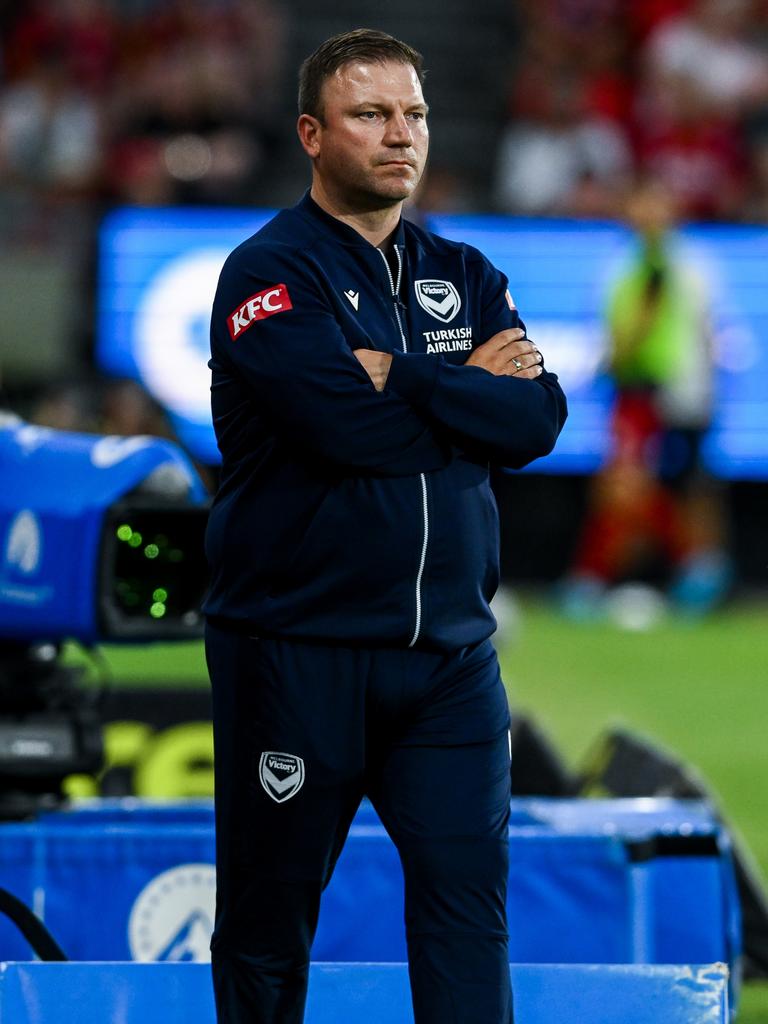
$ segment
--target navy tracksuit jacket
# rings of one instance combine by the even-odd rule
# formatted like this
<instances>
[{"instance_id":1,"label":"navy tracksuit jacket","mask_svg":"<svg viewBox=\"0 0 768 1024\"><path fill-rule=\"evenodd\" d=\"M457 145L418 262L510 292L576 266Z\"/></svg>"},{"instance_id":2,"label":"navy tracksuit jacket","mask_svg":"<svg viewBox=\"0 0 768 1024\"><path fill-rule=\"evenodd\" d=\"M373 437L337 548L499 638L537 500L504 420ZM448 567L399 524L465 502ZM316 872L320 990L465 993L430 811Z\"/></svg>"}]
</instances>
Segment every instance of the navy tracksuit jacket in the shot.
<instances>
[{"instance_id":1,"label":"navy tracksuit jacket","mask_svg":"<svg viewBox=\"0 0 768 1024\"><path fill-rule=\"evenodd\" d=\"M472 348L519 321L504 278L479 252L400 222L390 260L355 231L326 214L307 196L233 251L222 272L212 316L212 406L224 466L206 537L212 568L206 650L212 682L216 762L217 911L212 943L214 986L220 1024L301 1024L307 987L308 963L320 902L360 798L367 793L398 848L405 876L405 917L416 1024L511 1024L505 909L508 854L509 779L508 706L490 636L495 625L489 604L498 582L498 520L489 482L489 464L519 467L551 450L567 413L556 377L545 371L535 382L498 376L464 364ZM374 348L394 355L386 386L378 393L352 351Z\"/></svg>"},{"instance_id":2,"label":"navy tracksuit jacket","mask_svg":"<svg viewBox=\"0 0 768 1024\"><path fill-rule=\"evenodd\" d=\"M224 468L208 526L207 549L214 573L205 613L245 624L256 632L300 639L457 649L488 637L496 626L488 605L498 583L498 526L495 502L489 486L489 462L517 469L551 450L566 418L566 401L554 375L545 371L536 381L494 376L481 368L462 366L472 349L503 329L520 326L504 277L473 247L444 240L402 220L395 241L395 273L380 252L350 227L323 212L308 195L295 208L284 211L231 254L222 272L212 315L212 407ZM352 349L374 348L394 355L386 387L378 394Z\"/></svg>"}]
</instances>

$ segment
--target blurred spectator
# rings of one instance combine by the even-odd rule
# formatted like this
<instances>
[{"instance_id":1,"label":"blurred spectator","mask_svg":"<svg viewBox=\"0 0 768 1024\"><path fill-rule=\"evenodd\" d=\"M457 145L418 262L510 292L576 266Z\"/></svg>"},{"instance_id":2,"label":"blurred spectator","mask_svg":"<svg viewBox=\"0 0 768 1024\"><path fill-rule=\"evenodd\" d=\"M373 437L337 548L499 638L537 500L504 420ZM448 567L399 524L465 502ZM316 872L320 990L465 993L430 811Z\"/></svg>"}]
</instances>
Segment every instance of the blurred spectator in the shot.
<instances>
[{"instance_id":1,"label":"blurred spectator","mask_svg":"<svg viewBox=\"0 0 768 1024\"><path fill-rule=\"evenodd\" d=\"M0 239L4 259L19 269L18 305L42 307L58 295L66 269L68 302L46 328L46 349L62 351L68 371L86 381L91 373L96 228L106 204L241 203L265 202L257 190L268 150L275 144L275 121L284 44L284 8L272 0L28 0L15 3L0 2ZM41 421L74 429L98 429L99 412L79 407L77 390L66 385L47 391L36 409ZM36 370L33 355L18 373L6 373L5 386L27 409L34 398L28 393L36 375L43 384L46 370ZM13 331L16 351L35 352L37 320L16 317L5 332Z\"/></svg>"},{"instance_id":2,"label":"blurred spectator","mask_svg":"<svg viewBox=\"0 0 768 1024\"><path fill-rule=\"evenodd\" d=\"M15 7L15 16L3 35L2 69L4 80L0 93L0 220L6 243L15 238L24 243L60 245L69 241L73 248L82 245L89 218L88 203L92 203L101 188L102 150L102 95L112 73L116 51L116 25L108 10L96 0L39 0Z\"/></svg>"},{"instance_id":3,"label":"blurred spectator","mask_svg":"<svg viewBox=\"0 0 768 1024\"><path fill-rule=\"evenodd\" d=\"M583 82L576 76L563 76L539 85L536 105L530 104L526 118L509 126L502 137L497 166L495 193L496 204L501 210L527 214L557 214L606 215L615 211L617 199L630 168L630 154L624 131L618 123L586 113Z\"/></svg>"},{"instance_id":4,"label":"blurred spectator","mask_svg":"<svg viewBox=\"0 0 768 1024\"><path fill-rule=\"evenodd\" d=\"M621 121L630 105L629 83L622 65L623 42L611 0L583 0L569 3L561 0L539 5L525 4L526 25L524 46L515 64L515 78L510 105L512 120L503 132L498 155L494 189L496 206L505 211L529 214L611 215L631 167L627 133Z\"/></svg>"},{"instance_id":5,"label":"blurred spectator","mask_svg":"<svg viewBox=\"0 0 768 1024\"><path fill-rule=\"evenodd\" d=\"M264 166L266 150L274 143L273 120L277 93L276 82L282 59L282 22L275 7L266 0L177 0L156 6L146 20L127 28L123 71L111 98L108 177L110 190L118 201L145 204L176 203L232 204L253 202L257 179Z\"/></svg>"},{"instance_id":6,"label":"blurred spectator","mask_svg":"<svg viewBox=\"0 0 768 1024\"><path fill-rule=\"evenodd\" d=\"M498 153L495 196L497 206L506 211L531 214L612 215L633 176L650 175L662 180L673 194L685 219L737 219L759 215L763 190L762 140L768 133L768 6L764 0L547 0L521 3L523 40L515 61L510 123L503 130Z\"/></svg>"},{"instance_id":7,"label":"blurred spectator","mask_svg":"<svg viewBox=\"0 0 768 1024\"><path fill-rule=\"evenodd\" d=\"M98 428L99 414L97 393L92 384L81 381L65 381L49 387L40 396L32 408L28 420L33 424L58 430L81 432L96 432Z\"/></svg>"},{"instance_id":8,"label":"blurred spectator","mask_svg":"<svg viewBox=\"0 0 768 1024\"><path fill-rule=\"evenodd\" d=\"M86 380L64 381L47 388L30 410L29 421L37 425L63 430L125 436L146 435L170 438L174 436L163 411L139 383L128 379L111 380L103 382L90 378Z\"/></svg>"},{"instance_id":9,"label":"blurred spectator","mask_svg":"<svg viewBox=\"0 0 768 1024\"><path fill-rule=\"evenodd\" d=\"M648 82L641 102L636 127L637 162L640 173L653 176L665 185L674 198L681 216L686 219L719 219L736 217L742 200L747 167L743 139L736 122L713 110L702 94L697 81L686 72L657 74Z\"/></svg>"},{"instance_id":10,"label":"blurred spectator","mask_svg":"<svg viewBox=\"0 0 768 1024\"><path fill-rule=\"evenodd\" d=\"M96 94L108 87L114 70L117 46L117 23L108 6L98 0L34 0L19 6L18 18L10 34L5 51L5 73L12 80L24 77L44 63L46 54L57 53L71 85L79 90Z\"/></svg>"},{"instance_id":11,"label":"blurred spectator","mask_svg":"<svg viewBox=\"0 0 768 1024\"><path fill-rule=\"evenodd\" d=\"M112 435L146 435L169 438L175 438L165 414L159 405L140 384L133 380L123 379L107 382L102 390L100 413L98 428L101 433Z\"/></svg>"},{"instance_id":12,"label":"blurred spectator","mask_svg":"<svg viewBox=\"0 0 768 1024\"><path fill-rule=\"evenodd\" d=\"M688 611L706 611L722 598L730 574L723 548L723 531L717 492L699 460L700 445L711 416L713 380L712 337L707 290L676 253L673 232L674 204L664 186L650 180L637 188L628 201L627 215L637 234L637 250L610 293L605 317L609 338L609 372L616 386L612 423L612 449L604 469L597 475L571 574L563 588L563 610L575 617L590 617L601 610L608 587L662 559L673 597Z\"/></svg>"},{"instance_id":13,"label":"blurred spectator","mask_svg":"<svg viewBox=\"0 0 768 1024\"><path fill-rule=\"evenodd\" d=\"M651 34L656 27L686 13L691 5L691 0L625 0L624 7L630 46L634 48L638 46Z\"/></svg>"},{"instance_id":14,"label":"blurred spectator","mask_svg":"<svg viewBox=\"0 0 768 1024\"><path fill-rule=\"evenodd\" d=\"M154 0L136 6L94 0L36 0L21 6L4 38L2 71L5 80L0 93L0 180L9 202L18 204L19 197L57 199L75 194L96 204L105 198L127 203L240 203L253 201L253 188L264 163L265 150L274 143L274 118L283 51L283 19L277 5L267 0Z\"/></svg>"},{"instance_id":15,"label":"blurred spectator","mask_svg":"<svg viewBox=\"0 0 768 1024\"><path fill-rule=\"evenodd\" d=\"M31 189L54 194L87 192L93 185L99 171L99 120L96 105L68 74L68 69L62 53L56 49L41 52L39 63L32 65L0 94L0 173L5 188Z\"/></svg>"},{"instance_id":16,"label":"blurred spectator","mask_svg":"<svg viewBox=\"0 0 768 1024\"><path fill-rule=\"evenodd\" d=\"M583 83L585 113L624 122L629 115L633 88L632 61L624 17L627 5L624 0L540 0L523 4L526 12L525 44L522 67L516 75L516 112L525 117L526 103L536 99L530 87L535 90L552 76L577 71Z\"/></svg>"},{"instance_id":17,"label":"blurred spectator","mask_svg":"<svg viewBox=\"0 0 768 1024\"><path fill-rule=\"evenodd\" d=\"M581 56L574 61L582 68L585 76L585 94L586 108L593 116L609 119L622 125L628 124L632 112L635 86L632 57L628 36L622 23L616 19L611 19L598 24L580 48Z\"/></svg>"},{"instance_id":18,"label":"blurred spectator","mask_svg":"<svg viewBox=\"0 0 768 1024\"><path fill-rule=\"evenodd\" d=\"M663 23L652 33L647 43L647 56L652 70L663 77L682 76L691 82L705 104L718 114L737 115L768 102L768 59L749 38L751 9L750 0L697 0L686 14Z\"/></svg>"}]
</instances>

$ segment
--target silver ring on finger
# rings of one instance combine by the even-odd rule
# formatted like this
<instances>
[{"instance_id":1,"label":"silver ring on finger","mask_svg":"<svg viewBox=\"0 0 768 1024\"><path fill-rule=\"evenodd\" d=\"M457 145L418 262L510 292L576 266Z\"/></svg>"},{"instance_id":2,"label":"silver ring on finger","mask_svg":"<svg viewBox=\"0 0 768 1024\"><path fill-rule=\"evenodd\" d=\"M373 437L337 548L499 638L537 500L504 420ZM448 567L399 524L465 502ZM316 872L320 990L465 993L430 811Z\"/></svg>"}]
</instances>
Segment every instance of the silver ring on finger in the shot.
<instances>
[{"instance_id":1,"label":"silver ring on finger","mask_svg":"<svg viewBox=\"0 0 768 1024\"><path fill-rule=\"evenodd\" d=\"M523 365L521 361L517 358L513 356L512 360L517 372L523 369Z\"/></svg>"}]
</instances>

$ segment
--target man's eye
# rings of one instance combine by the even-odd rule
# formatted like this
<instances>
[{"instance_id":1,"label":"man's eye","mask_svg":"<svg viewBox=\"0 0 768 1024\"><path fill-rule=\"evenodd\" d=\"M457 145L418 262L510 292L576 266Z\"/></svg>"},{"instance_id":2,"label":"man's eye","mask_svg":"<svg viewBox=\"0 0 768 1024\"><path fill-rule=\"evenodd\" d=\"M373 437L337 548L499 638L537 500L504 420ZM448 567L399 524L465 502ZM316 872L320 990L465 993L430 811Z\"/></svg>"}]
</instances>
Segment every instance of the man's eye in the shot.
<instances>
[{"instance_id":1,"label":"man's eye","mask_svg":"<svg viewBox=\"0 0 768 1024\"><path fill-rule=\"evenodd\" d=\"M371 120L375 120L378 116L378 111L363 111L359 116L364 119Z\"/></svg>"},{"instance_id":2,"label":"man's eye","mask_svg":"<svg viewBox=\"0 0 768 1024\"><path fill-rule=\"evenodd\" d=\"M421 121L425 119L425 113L418 111L413 111L406 116L412 120Z\"/></svg>"}]
</instances>

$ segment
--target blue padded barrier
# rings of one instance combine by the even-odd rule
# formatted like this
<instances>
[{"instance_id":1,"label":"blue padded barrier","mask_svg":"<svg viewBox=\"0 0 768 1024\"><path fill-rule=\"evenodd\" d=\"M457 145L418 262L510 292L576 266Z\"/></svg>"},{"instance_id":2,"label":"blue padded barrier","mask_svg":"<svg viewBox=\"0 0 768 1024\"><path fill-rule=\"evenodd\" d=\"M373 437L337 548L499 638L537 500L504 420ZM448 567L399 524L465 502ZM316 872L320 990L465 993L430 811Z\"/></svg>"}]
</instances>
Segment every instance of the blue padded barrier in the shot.
<instances>
[{"instance_id":1,"label":"blue padded barrier","mask_svg":"<svg viewBox=\"0 0 768 1024\"><path fill-rule=\"evenodd\" d=\"M740 919L728 837L705 803L662 799L632 800L513 800L510 833L511 870L508 902L511 959L518 962L580 963L728 963L738 977ZM102 803L42 816L35 823L0 825L0 883L37 910L69 956L73 960L200 959L205 956L212 913L214 840L211 804L157 806L131 801ZM313 955L316 960L403 961L402 880L397 854L369 804L362 805L324 899ZM0 958L28 959L30 950L12 925L0 917Z\"/></svg>"},{"instance_id":2,"label":"blue padded barrier","mask_svg":"<svg viewBox=\"0 0 768 1024\"><path fill-rule=\"evenodd\" d=\"M89 963L71 964L0 963L0 1022L11 1024L146 1024L215 1024L209 967L197 964L161 964ZM518 1024L686 1024L724 1024L728 1019L727 970L722 964L703 967L559 965L514 965L510 966ZM406 966L399 964L316 964L311 965L306 1024L409 1024L413 1021Z\"/></svg>"},{"instance_id":3,"label":"blue padded barrier","mask_svg":"<svg viewBox=\"0 0 768 1024\"><path fill-rule=\"evenodd\" d=\"M192 913L202 912L209 935L212 924L214 838L212 825L121 825L108 828L97 824L78 824L71 820L67 825L0 825L0 884L35 909L71 960L104 960L157 959L157 955L139 956L132 954L129 938L129 923L138 899L159 875L185 866L170 878L193 894L189 906L174 912L176 892L167 892L171 923L183 928ZM29 948L11 923L0 917L0 957L26 960L30 955ZM159 954L165 948L160 933L150 952ZM207 947L207 937L196 946L204 954Z\"/></svg>"}]
</instances>

